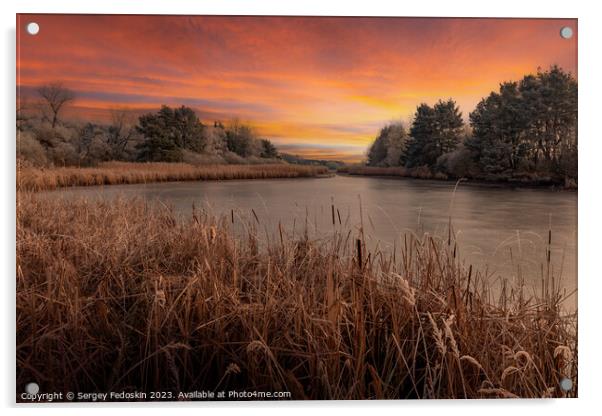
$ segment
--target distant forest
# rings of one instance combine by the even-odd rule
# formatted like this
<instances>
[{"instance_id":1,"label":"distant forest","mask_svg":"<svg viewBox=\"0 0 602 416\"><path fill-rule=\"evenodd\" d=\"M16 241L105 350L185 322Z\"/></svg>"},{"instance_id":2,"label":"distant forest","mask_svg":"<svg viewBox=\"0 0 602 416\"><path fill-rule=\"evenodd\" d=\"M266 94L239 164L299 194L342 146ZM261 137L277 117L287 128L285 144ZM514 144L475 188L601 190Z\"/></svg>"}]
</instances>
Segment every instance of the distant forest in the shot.
<instances>
[{"instance_id":1,"label":"distant forest","mask_svg":"<svg viewBox=\"0 0 602 416\"><path fill-rule=\"evenodd\" d=\"M440 100L432 106L423 103L418 106L409 127L402 122L391 122L382 128L368 150L366 164L370 167L393 167L403 170L404 175L425 178L464 178L503 181L537 181L563 183L568 186L577 186L577 80L570 74L555 65L547 70L524 76L521 80L501 83L499 89L481 100L465 121L454 99ZM177 107L162 106L158 111L136 116L129 110L112 109L110 122L103 124L63 120L64 108L77 98L74 93L59 82L38 87L38 100L30 103L20 99L17 111L17 151L20 162L38 166L93 166L105 161L184 162L193 164L250 163L276 163L323 164L332 169L342 168L342 162L309 160L279 152L270 140L260 137L250 125L234 120L223 123L217 120L210 125L203 124L193 109L185 106Z\"/></svg>"},{"instance_id":2,"label":"distant forest","mask_svg":"<svg viewBox=\"0 0 602 416\"><path fill-rule=\"evenodd\" d=\"M368 150L366 165L380 167L403 167L409 176L448 178L467 178L487 180L550 181L577 186L577 82L574 77L557 66L553 66L546 71L538 70L537 74L524 76L520 81L503 82L497 91L482 99L468 116L469 124L464 123L460 110L453 99L440 100L433 106L422 103L417 107L409 129L401 122L393 122L383 127Z\"/></svg>"},{"instance_id":3,"label":"distant forest","mask_svg":"<svg viewBox=\"0 0 602 416\"><path fill-rule=\"evenodd\" d=\"M271 141L260 137L251 126L234 119L224 124L219 120L207 126L201 122L193 109L183 106L174 108L164 105L159 110L136 117L129 110L117 109L111 110L111 121L107 124L67 121L62 119L64 108L75 99L75 94L59 82L38 87L39 100L33 103L21 102L17 112L17 153L20 161L37 166L93 166L101 162L112 160L147 162L185 162L193 164L250 163L282 163L281 157Z\"/></svg>"}]
</instances>

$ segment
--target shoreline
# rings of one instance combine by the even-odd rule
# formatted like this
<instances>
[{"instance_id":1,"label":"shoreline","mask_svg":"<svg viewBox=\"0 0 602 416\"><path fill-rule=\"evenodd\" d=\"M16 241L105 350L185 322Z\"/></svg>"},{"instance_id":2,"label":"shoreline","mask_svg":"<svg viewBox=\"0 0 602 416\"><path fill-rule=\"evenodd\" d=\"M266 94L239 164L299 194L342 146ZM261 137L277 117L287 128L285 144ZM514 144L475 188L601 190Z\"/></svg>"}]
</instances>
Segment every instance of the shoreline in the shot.
<instances>
[{"instance_id":1,"label":"shoreline","mask_svg":"<svg viewBox=\"0 0 602 416\"><path fill-rule=\"evenodd\" d=\"M64 167L47 169L30 167L17 167L17 191L48 191L68 187L117 185L174 182L201 181L300 178L317 178L328 177L333 174L324 166L313 166L281 164L235 165L210 165L198 166L182 163L144 163L108 162L95 167Z\"/></svg>"},{"instance_id":2,"label":"shoreline","mask_svg":"<svg viewBox=\"0 0 602 416\"><path fill-rule=\"evenodd\" d=\"M237 181L246 182L262 180L269 181L296 180L301 180L324 179L333 177L337 174L325 174L323 175L310 176L288 177L251 178L235 178L213 179L201 179L158 181L109 184L87 185L71 185L58 187L51 189L34 190L26 189L17 190L22 193L53 192L67 189L70 190L76 190L96 187L101 188L107 187L124 186L149 185L158 184L171 184L201 182L228 182Z\"/></svg>"},{"instance_id":3,"label":"shoreline","mask_svg":"<svg viewBox=\"0 0 602 416\"><path fill-rule=\"evenodd\" d=\"M551 181L515 181L472 179L463 178L457 179L438 177L423 177L397 174L392 171L390 175L381 169L376 173L361 173L342 170L334 171L324 166L284 164L230 165L226 164L197 166L183 163L106 162L96 167L64 167L52 168L18 167L17 172L17 191L49 191L63 188L161 183L176 182L249 180L269 179L332 178L338 175L345 177L370 177L384 179L429 181L454 184L460 182L464 186L506 189L534 189L558 191L578 192L578 187L567 187Z\"/></svg>"},{"instance_id":4,"label":"shoreline","mask_svg":"<svg viewBox=\"0 0 602 416\"><path fill-rule=\"evenodd\" d=\"M578 188L565 187L558 184L537 182L533 181L529 182L523 182L493 181L461 178L459 179L430 177L432 178L425 178L410 176L379 174L349 173L351 172L336 172L336 175L351 177L369 177L385 179L400 180L410 180L429 181L456 184L459 180L462 185L466 185L474 187L509 189L535 189L555 191L578 192Z\"/></svg>"}]
</instances>

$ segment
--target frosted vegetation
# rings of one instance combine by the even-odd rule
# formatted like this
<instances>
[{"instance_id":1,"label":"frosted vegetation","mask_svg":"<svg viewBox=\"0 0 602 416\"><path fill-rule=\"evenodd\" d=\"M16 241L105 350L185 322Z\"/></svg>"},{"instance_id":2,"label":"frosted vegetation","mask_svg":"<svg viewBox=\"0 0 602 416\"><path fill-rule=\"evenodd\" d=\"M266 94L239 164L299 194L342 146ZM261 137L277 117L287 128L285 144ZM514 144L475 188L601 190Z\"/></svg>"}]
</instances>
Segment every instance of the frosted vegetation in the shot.
<instances>
[{"instance_id":1,"label":"frosted vegetation","mask_svg":"<svg viewBox=\"0 0 602 416\"><path fill-rule=\"evenodd\" d=\"M53 83L38 88L39 99L32 102L21 100L17 113L17 151L19 159L24 163L39 167L64 166L96 166L99 162L114 161L145 162L185 162L196 165L201 164L256 163L281 162L276 148L268 139L261 138L251 126L235 119L229 121L225 124L219 121L207 126L201 122L194 110L186 106L176 107L162 106L160 111L139 115L125 109L115 109L111 111L110 122L103 124L62 119L63 109L75 99L75 95L60 83Z\"/></svg>"},{"instance_id":2,"label":"frosted vegetation","mask_svg":"<svg viewBox=\"0 0 602 416\"><path fill-rule=\"evenodd\" d=\"M369 149L366 165L370 167L397 167L399 173L409 176L448 178L468 178L490 180L517 180L555 182L575 186L577 181L577 80L555 65L548 70L525 76L522 80L502 83L497 91L482 99L468 117L468 123L464 122L461 111L453 99L441 100L431 107L425 103L418 105L409 129L403 122L393 122L383 127Z\"/></svg>"}]
</instances>

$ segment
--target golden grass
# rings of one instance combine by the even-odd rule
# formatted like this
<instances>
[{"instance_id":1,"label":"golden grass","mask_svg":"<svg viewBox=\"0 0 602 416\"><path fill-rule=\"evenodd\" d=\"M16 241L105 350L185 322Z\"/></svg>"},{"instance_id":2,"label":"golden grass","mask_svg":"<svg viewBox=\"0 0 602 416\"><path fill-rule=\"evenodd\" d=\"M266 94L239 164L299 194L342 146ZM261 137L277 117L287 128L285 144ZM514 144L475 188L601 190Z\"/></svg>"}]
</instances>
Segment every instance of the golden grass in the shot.
<instances>
[{"instance_id":1,"label":"golden grass","mask_svg":"<svg viewBox=\"0 0 602 416\"><path fill-rule=\"evenodd\" d=\"M409 235L397 256L363 250L362 259L358 262L356 241L342 224L334 224L330 238L312 239L305 234L291 235L279 226L273 240L260 239L258 219L232 225L230 215L222 219L194 209L187 220L177 219L168 209L137 200L95 201L50 199L22 192L19 198L17 225L17 389L35 380L43 391L156 391L231 390L290 391L293 399L554 397L577 396L577 346L574 316L561 316L558 295L546 292L543 298L528 298L520 287L492 299L478 272L457 260L454 242ZM571 377L575 388L566 394L558 389L561 377Z\"/></svg>"},{"instance_id":2,"label":"golden grass","mask_svg":"<svg viewBox=\"0 0 602 416\"><path fill-rule=\"evenodd\" d=\"M76 167L48 168L20 167L17 172L17 190L30 190L34 191L54 189L62 187L144 183L174 181L218 180L312 177L328 173L328 169L323 166L308 166L284 164L246 165L218 165L196 166L184 163L142 163L109 162L101 164L97 167L81 168Z\"/></svg>"}]
</instances>

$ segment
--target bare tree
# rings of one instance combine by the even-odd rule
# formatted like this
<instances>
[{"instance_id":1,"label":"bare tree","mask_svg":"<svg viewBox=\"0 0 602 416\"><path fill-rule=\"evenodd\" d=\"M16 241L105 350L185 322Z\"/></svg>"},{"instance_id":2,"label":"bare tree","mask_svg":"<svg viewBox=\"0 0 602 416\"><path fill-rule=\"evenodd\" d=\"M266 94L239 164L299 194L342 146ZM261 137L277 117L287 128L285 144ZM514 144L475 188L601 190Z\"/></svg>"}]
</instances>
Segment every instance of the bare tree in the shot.
<instances>
[{"instance_id":1,"label":"bare tree","mask_svg":"<svg viewBox=\"0 0 602 416\"><path fill-rule=\"evenodd\" d=\"M108 142L112 149L113 157L118 159L123 157L127 147L134 137L135 133L134 122L132 112L124 108L115 108L110 110L111 118L111 124L108 131Z\"/></svg>"},{"instance_id":2,"label":"bare tree","mask_svg":"<svg viewBox=\"0 0 602 416\"><path fill-rule=\"evenodd\" d=\"M37 91L51 111L51 121L52 127L53 129L58 121L58 114L65 104L75 99L75 95L72 91L65 87L59 82L54 82L40 86Z\"/></svg>"}]
</instances>

